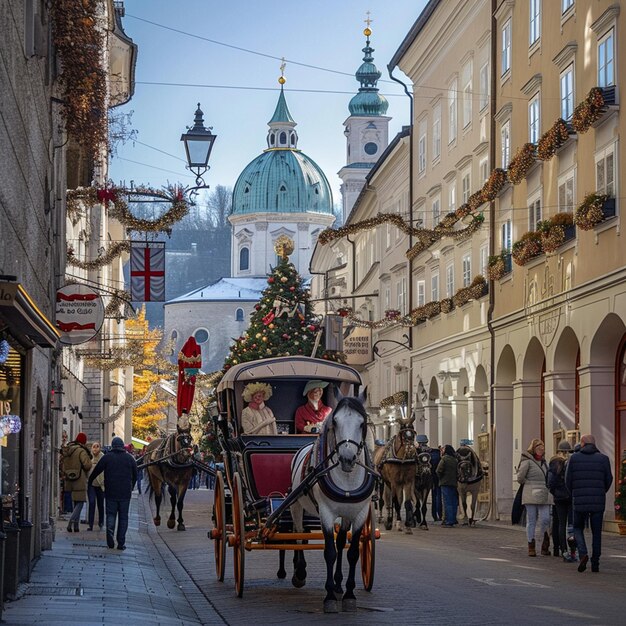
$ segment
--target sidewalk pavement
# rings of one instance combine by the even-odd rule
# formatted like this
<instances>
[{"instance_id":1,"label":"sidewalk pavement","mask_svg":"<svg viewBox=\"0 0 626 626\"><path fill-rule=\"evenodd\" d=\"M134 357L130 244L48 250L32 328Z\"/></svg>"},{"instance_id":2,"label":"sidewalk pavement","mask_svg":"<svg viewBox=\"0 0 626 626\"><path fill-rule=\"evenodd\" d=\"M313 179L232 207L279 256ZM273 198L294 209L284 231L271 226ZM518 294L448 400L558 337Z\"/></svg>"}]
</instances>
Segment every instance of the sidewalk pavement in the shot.
<instances>
[{"instance_id":1,"label":"sidewalk pavement","mask_svg":"<svg viewBox=\"0 0 626 626\"><path fill-rule=\"evenodd\" d=\"M107 549L104 531L86 531L86 525L81 524L79 533L67 533L65 520L59 519L52 550L43 552L34 568L29 582L20 586L18 600L6 602L2 616L4 623L54 626L72 624L87 626L99 624L118 624L178 626L225 623L201 592L161 539L152 522L146 524L146 516L150 517L146 494L139 496L134 491L131 505L129 527L126 540L127 550Z\"/></svg>"}]
</instances>

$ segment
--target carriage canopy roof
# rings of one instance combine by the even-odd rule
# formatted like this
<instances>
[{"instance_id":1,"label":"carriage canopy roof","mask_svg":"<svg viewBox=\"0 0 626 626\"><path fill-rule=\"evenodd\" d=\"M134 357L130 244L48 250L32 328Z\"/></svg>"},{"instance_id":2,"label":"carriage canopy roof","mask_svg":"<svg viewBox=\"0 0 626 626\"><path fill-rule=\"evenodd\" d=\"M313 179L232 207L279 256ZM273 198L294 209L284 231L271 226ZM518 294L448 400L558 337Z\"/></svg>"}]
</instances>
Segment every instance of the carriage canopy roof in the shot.
<instances>
[{"instance_id":1,"label":"carriage canopy roof","mask_svg":"<svg viewBox=\"0 0 626 626\"><path fill-rule=\"evenodd\" d=\"M236 383L249 382L260 380L266 380L274 378L298 378L302 379L309 378L338 381L361 385L362 381L359 373L354 369L346 365L325 360L306 357L291 356L265 359L239 364L229 369L222 378L217 388L218 393L228 389L234 389Z\"/></svg>"}]
</instances>

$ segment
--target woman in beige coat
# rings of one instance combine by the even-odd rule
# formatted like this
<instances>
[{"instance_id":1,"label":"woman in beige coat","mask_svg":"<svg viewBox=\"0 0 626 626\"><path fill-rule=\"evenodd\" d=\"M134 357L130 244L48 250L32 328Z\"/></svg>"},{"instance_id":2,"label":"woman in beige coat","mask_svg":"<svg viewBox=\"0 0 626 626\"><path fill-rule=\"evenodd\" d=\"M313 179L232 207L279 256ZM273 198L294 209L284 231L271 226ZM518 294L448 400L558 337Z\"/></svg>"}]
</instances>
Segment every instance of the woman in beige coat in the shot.
<instances>
[{"instance_id":1,"label":"woman in beige coat","mask_svg":"<svg viewBox=\"0 0 626 626\"><path fill-rule=\"evenodd\" d=\"M67 532L79 532L79 527L80 515L84 504L87 500L87 483L88 473L92 466L91 459L91 453L86 445L87 439L85 434L81 432L77 435L75 440L67 445L63 450L63 470L65 477L65 481L66 489L71 492L74 508L70 517L67 528Z\"/></svg>"},{"instance_id":2,"label":"woman in beige coat","mask_svg":"<svg viewBox=\"0 0 626 626\"><path fill-rule=\"evenodd\" d=\"M548 531L550 520L550 509L553 501L547 485L548 466L545 459L545 446L543 441L535 438L531 442L527 450L522 453L517 472L517 482L524 485L522 499L522 503L525 507L527 518L526 525L528 544L528 556L536 557L536 551L535 534L538 521L541 538L542 536L541 555L550 556L549 547L550 543Z\"/></svg>"},{"instance_id":3,"label":"woman in beige coat","mask_svg":"<svg viewBox=\"0 0 626 626\"><path fill-rule=\"evenodd\" d=\"M98 512L98 524L101 531L104 524L104 474L101 474L93 480L91 485L88 485L88 500L89 504L88 517L88 531L92 531L95 519L96 505ZM100 442L93 442L91 447L92 457L92 467L88 474L90 475L100 459L105 455L102 451Z\"/></svg>"}]
</instances>

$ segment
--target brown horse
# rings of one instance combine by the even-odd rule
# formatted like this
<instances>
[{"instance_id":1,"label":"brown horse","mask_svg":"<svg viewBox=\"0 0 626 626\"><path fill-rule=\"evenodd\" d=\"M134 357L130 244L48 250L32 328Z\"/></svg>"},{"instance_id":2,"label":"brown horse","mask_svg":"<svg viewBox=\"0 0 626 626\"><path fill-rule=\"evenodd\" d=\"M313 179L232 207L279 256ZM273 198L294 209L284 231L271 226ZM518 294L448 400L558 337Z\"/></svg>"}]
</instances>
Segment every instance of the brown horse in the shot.
<instances>
[{"instance_id":1,"label":"brown horse","mask_svg":"<svg viewBox=\"0 0 626 626\"><path fill-rule=\"evenodd\" d=\"M375 451L374 464L380 473L384 484L383 498L387 512L386 529L391 530L393 522L393 511L395 507L397 529L402 531L401 518L401 506L404 501L405 513L405 533L412 534L413 516L416 501L414 492L416 469L415 431L411 428L403 427L398 434L394 435L386 445L377 447ZM382 510L378 521L382 521Z\"/></svg>"},{"instance_id":2,"label":"brown horse","mask_svg":"<svg viewBox=\"0 0 626 626\"><path fill-rule=\"evenodd\" d=\"M192 440L190 429L177 426L177 434L170 434L167 438L153 440L145 449L143 460L149 481L151 492L150 496L154 495L156 507L156 515L153 519L155 526L159 526L161 521L160 514L160 507L163 495L164 486L167 485L172 507L170 516L167 523L168 528L173 529L178 521L177 530L182 531L186 530L183 520L182 513L185 495L194 470ZM174 510L178 508L178 519L176 520Z\"/></svg>"},{"instance_id":3,"label":"brown horse","mask_svg":"<svg viewBox=\"0 0 626 626\"><path fill-rule=\"evenodd\" d=\"M459 502L464 514L464 518L463 525L474 526L476 522L475 515L479 494L484 473L480 459L474 450L467 445L461 445L456 452L458 463L458 482ZM471 496L471 505L468 507L467 496Z\"/></svg>"}]
</instances>

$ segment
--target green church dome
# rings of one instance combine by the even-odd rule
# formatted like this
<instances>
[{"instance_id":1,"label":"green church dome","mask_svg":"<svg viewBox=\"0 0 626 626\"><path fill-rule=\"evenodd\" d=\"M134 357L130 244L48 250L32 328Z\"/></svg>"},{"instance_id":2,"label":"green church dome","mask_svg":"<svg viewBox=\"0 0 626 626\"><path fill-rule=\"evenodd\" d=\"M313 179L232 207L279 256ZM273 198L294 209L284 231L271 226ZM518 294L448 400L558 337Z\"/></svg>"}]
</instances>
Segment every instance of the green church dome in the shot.
<instances>
[{"instance_id":1,"label":"green church dome","mask_svg":"<svg viewBox=\"0 0 626 626\"><path fill-rule=\"evenodd\" d=\"M309 212L329 214L333 213L332 193L327 179L320 167L309 157L297 149L297 134L295 130L296 123L289 112L282 87L274 115L268 124L269 128L267 140L268 148L245 167L234 186L232 208L232 214L263 213L298 213Z\"/></svg>"}]
</instances>

